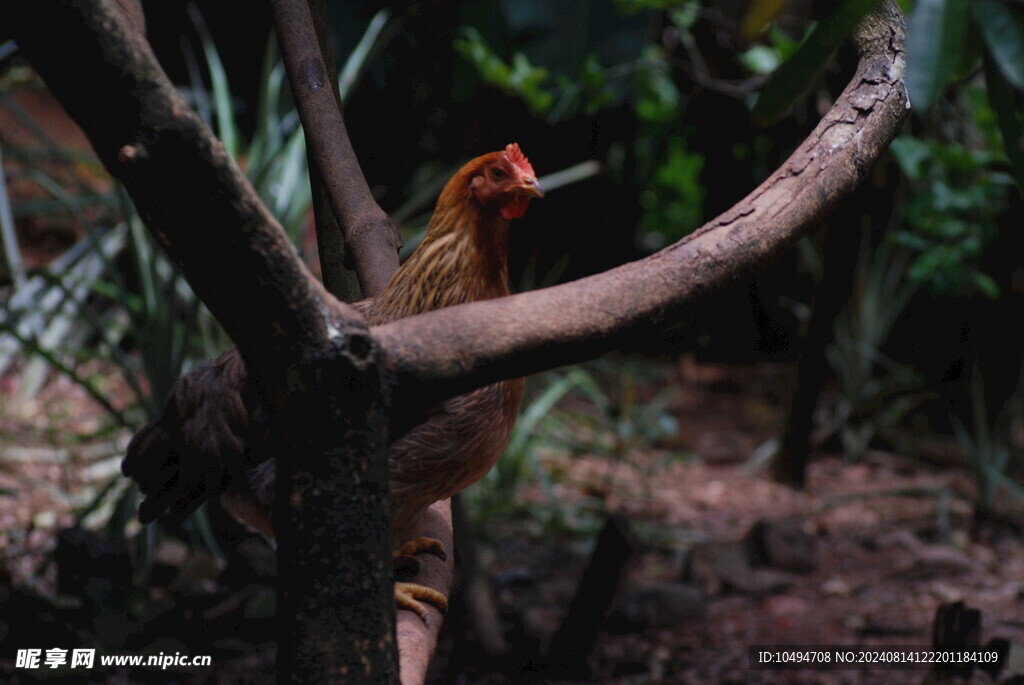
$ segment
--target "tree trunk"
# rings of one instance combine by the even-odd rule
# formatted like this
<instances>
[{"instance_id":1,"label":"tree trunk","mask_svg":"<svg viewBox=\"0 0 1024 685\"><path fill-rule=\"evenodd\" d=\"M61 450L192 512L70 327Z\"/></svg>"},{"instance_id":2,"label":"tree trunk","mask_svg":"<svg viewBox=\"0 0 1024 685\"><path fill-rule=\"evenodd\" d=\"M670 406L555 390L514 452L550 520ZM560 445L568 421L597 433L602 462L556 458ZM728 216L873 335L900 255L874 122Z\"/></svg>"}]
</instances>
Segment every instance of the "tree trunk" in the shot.
<instances>
[{"instance_id":1,"label":"tree trunk","mask_svg":"<svg viewBox=\"0 0 1024 685\"><path fill-rule=\"evenodd\" d=\"M287 383L263 444L278 461L276 500L288 505L275 507L282 627L278 663L279 682L304 683L398 683L398 663L395 639L391 558L385 551L391 548L387 463L388 445L385 422L387 387L367 337L362 347L351 343L360 339L357 334L349 338L349 351L338 361L308 360L289 369ZM316 389L325 386L340 389L327 398Z\"/></svg>"},{"instance_id":2,"label":"tree trunk","mask_svg":"<svg viewBox=\"0 0 1024 685\"><path fill-rule=\"evenodd\" d=\"M798 364L795 386L779 450L772 463L772 477L778 482L801 488L805 486L807 466L812 448L813 415L829 372L826 348L833 339L835 321L843 306L850 298L856 265L862 217L855 209L855 202L848 202L846 206L848 212L837 212L826 228L823 252L822 277L814 292L811 315Z\"/></svg>"}]
</instances>

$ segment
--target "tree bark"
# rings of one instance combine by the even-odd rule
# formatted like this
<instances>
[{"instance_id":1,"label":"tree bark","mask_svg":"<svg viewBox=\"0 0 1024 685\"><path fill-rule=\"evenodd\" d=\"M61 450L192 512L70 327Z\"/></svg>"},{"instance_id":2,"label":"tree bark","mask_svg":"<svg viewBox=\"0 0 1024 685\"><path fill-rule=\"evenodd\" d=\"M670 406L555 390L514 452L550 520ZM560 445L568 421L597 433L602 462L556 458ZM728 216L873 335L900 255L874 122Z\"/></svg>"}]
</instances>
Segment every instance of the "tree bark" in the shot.
<instances>
[{"instance_id":1,"label":"tree bark","mask_svg":"<svg viewBox=\"0 0 1024 685\"><path fill-rule=\"evenodd\" d=\"M425 681L428 667L433 656L443 619L441 612L430 605L426 605L429 611L426 623L410 610L397 611L397 639L399 655L400 680L403 685L422 685ZM414 535L430 537L441 541L449 552L444 562L432 555L424 555L420 561L420 569L413 582L438 590L447 596L451 589L454 566L454 545L451 500L444 500L433 505L418 525Z\"/></svg>"},{"instance_id":2,"label":"tree bark","mask_svg":"<svg viewBox=\"0 0 1024 685\"><path fill-rule=\"evenodd\" d=\"M828 373L827 345L834 339L835 320L850 297L855 274L862 215L847 202L847 213L830 221L823 246L823 275L813 294L811 314L797 367L796 380L778 452L772 460L771 471L774 480L801 490L805 485L808 465L812 449L811 435L814 424L814 413Z\"/></svg>"},{"instance_id":3,"label":"tree bark","mask_svg":"<svg viewBox=\"0 0 1024 685\"><path fill-rule=\"evenodd\" d=\"M345 244L343 232L333 209L331 194L316 164L308 164L310 178L313 208L315 217L318 254L322 280L326 289L333 295L344 302L355 302L363 297L353 259ZM338 91L337 72L332 45L325 0L310 0L309 4L316 36L325 65L328 80L331 85L336 105L340 110L342 105ZM318 157L311 141L307 139L307 159L312 160Z\"/></svg>"},{"instance_id":4,"label":"tree bark","mask_svg":"<svg viewBox=\"0 0 1024 685\"><path fill-rule=\"evenodd\" d=\"M388 216L374 201L349 140L330 73L334 71L326 66L307 0L273 0L274 24L311 154L309 162L322 178L334 215L344 234L344 245L353 252L360 286L365 296L372 296L384 288L398 266L399 241L396 229ZM325 256L333 262L340 256L339 241L328 236L333 253Z\"/></svg>"},{"instance_id":5,"label":"tree bark","mask_svg":"<svg viewBox=\"0 0 1024 685\"><path fill-rule=\"evenodd\" d=\"M264 380L275 399L273 421L266 427L265 440L255 441L265 453L252 455L258 463L274 456L277 464L275 523L278 556L281 636L278 653L278 681L296 683L397 683L399 677L393 592L388 482L387 398L389 381L382 373L366 331L354 326L337 337L338 350L325 350L286 368L287 377ZM324 386L335 389L328 394L317 391Z\"/></svg>"},{"instance_id":6,"label":"tree bark","mask_svg":"<svg viewBox=\"0 0 1024 685\"><path fill-rule=\"evenodd\" d=\"M620 514L610 514L597 538L593 552L579 582L576 594L571 601L564 619L552 639L548 650L550 667L555 677L561 679L584 680L590 676L589 660L614 602L625 578L629 564L638 547L628 519Z\"/></svg>"}]
</instances>

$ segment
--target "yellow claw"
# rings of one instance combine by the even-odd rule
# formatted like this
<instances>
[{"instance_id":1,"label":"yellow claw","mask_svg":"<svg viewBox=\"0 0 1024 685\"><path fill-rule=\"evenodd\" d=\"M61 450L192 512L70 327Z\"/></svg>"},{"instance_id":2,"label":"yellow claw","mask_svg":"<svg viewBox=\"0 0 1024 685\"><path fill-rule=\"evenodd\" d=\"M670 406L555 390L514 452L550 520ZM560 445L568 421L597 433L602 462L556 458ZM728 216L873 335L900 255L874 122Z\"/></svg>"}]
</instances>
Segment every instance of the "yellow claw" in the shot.
<instances>
[{"instance_id":1,"label":"yellow claw","mask_svg":"<svg viewBox=\"0 0 1024 685\"><path fill-rule=\"evenodd\" d=\"M448 606L447 597L437 590L419 584L407 582L396 582L394 594L397 607L408 609L414 612L426 623L428 609L422 602L427 602L446 612ZM433 554L443 561L446 560L445 546L441 541L431 537L421 536L405 542L397 547L393 552L393 558L396 569L407 571L419 569L419 561L415 555L425 553Z\"/></svg>"},{"instance_id":2,"label":"yellow claw","mask_svg":"<svg viewBox=\"0 0 1024 685\"><path fill-rule=\"evenodd\" d=\"M420 600L430 603L443 612L447 610L448 603L445 595L434 589L419 584L404 582L396 582L394 594L397 607L408 609L416 613L425 623L429 610Z\"/></svg>"},{"instance_id":3,"label":"yellow claw","mask_svg":"<svg viewBox=\"0 0 1024 685\"><path fill-rule=\"evenodd\" d=\"M405 542L396 548L393 552L393 560L405 559L421 553L430 553L445 561L446 557L444 544L440 540L424 536L421 536Z\"/></svg>"}]
</instances>

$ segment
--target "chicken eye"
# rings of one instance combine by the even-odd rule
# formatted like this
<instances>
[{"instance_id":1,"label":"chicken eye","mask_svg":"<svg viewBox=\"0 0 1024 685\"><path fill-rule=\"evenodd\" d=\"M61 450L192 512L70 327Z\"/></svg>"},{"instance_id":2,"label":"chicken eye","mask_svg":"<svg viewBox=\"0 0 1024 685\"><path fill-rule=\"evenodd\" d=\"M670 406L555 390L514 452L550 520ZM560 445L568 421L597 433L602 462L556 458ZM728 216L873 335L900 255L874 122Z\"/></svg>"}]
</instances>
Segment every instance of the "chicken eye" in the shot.
<instances>
[{"instance_id":1,"label":"chicken eye","mask_svg":"<svg viewBox=\"0 0 1024 685\"><path fill-rule=\"evenodd\" d=\"M490 171L491 178L495 181L501 181L507 176L506 172L499 168L492 168Z\"/></svg>"}]
</instances>

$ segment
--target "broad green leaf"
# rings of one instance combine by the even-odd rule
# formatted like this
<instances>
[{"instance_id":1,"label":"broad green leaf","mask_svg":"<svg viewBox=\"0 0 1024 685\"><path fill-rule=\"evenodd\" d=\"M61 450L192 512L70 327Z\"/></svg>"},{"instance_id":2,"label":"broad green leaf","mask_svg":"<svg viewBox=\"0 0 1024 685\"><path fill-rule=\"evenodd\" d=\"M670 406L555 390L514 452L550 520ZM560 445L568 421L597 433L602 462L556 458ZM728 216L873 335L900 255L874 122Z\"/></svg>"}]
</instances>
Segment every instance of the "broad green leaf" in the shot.
<instances>
[{"instance_id":1,"label":"broad green leaf","mask_svg":"<svg viewBox=\"0 0 1024 685\"><path fill-rule=\"evenodd\" d=\"M996 115L997 122L1003 141L1003 146L1010 163L1011 169L1018 187L1024 189L1024 137L1022 129L1022 114L1016 107L1010 87L997 67L990 53L986 52L983 62L989 102Z\"/></svg>"},{"instance_id":2,"label":"broad green leaf","mask_svg":"<svg viewBox=\"0 0 1024 685\"><path fill-rule=\"evenodd\" d=\"M784 62L768 81L757 100L752 113L752 120L761 125L770 123L782 117L799 97L807 91L830 60L837 49L864 15L876 4L876 0L842 0L834 12L824 19L813 29L791 57Z\"/></svg>"},{"instance_id":3,"label":"broad green leaf","mask_svg":"<svg viewBox=\"0 0 1024 685\"><path fill-rule=\"evenodd\" d=\"M973 6L974 17L983 37L987 49L1003 76L1019 89L1024 89L1024 26L1015 12L1003 3L992 0L976 0Z\"/></svg>"},{"instance_id":4,"label":"broad green leaf","mask_svg":"<svg viewBox=\"0 0 1024 685\"><path fill-rule=\"evenodd\" d=\"M918 0L910 17L907 38L907 64L906 81L911 103L919 111L925 110L935 101L946 86L961 63L966 39L968 23L968 0Z\"/></svg>"}]
</instances>

